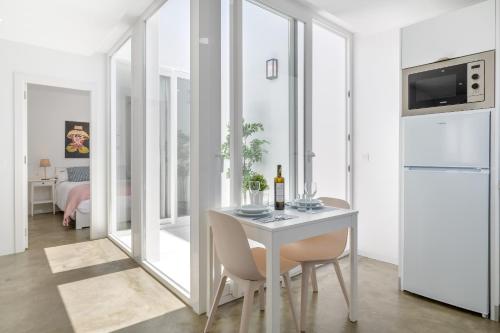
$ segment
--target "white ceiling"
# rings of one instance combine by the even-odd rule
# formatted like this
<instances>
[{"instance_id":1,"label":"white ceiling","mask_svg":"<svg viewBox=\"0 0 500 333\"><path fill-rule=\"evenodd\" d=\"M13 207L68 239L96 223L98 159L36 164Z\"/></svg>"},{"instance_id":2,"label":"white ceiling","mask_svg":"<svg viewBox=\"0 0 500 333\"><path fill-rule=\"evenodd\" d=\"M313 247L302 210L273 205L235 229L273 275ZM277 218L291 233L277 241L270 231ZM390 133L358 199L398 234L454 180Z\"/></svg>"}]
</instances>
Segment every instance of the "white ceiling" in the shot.
<instances>
[{"instance_id":1,"label":"white ceiling","mask_svg":"<svg viewBox=\"0 0 500 333\"><path fill-rule=\"evenodd\" d=\"M78 54L89 55L99 52L107 52L114 44L131 26L154 0L0 0L0 39L30 44Z\"/></svg>"},{"instance_id":2,"label":"white ceiling","mask_svg":"<svg viewBox=\"0 0 500 333\"><path fill-rule=\"evenodd\" d=\"M374 33L402 27L433 17L437 16L443 13L484 1L485 0L300 0L310 4L317 9L323 10L336 17L341 25L354 32L361 33Z\"/></svg>"},{"instance_id":3,"label":"white ceiling","mask_svg":"<svg viewBox=\"0 0 500 333\"><path fill-rule=\"evenodd\" d=\"M15 41L78 54L89 55L100 52L107 52L114 44L130 27L154 0L0 0L0 39ZM440 14L455 9L483 1L484 0L300 0L335 16L340 23L353 32L367 33L387 30L408 25Z\"/></svg>"}]
</instances>

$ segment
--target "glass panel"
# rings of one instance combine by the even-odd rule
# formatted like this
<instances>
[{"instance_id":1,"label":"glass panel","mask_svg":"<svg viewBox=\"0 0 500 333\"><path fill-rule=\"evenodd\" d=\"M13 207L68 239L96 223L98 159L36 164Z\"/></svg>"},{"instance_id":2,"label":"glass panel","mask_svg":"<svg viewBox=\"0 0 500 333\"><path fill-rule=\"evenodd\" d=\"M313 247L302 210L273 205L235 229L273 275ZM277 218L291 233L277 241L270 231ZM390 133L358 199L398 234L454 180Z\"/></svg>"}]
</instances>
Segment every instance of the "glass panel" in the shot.
<instances>
[{"instance_id":1,"label":"glass panel","mask_svg":"<svg viewBox=\"0 0 500 333\"><path fill-rule=\"evenodd\" d=\"M467 102L467 64L459 64L461 65L450 66L443 68L416 73L409 75L409 104L410 109L415 109L438 106L458 104Z\"/></svg>"},{"instance_id":2,"label":"glass panel","mask_svg":"<svg viewBox=\"0 0 500 333\"><path fill-rule=\"evenodd\" d=\"M293 193L293 197L300 193L300 194L304 193L305 171L305 102L305 61L304 63L305 55L305 25L301 22L297 22L297 33L296 44L297 50L296 55L297 81L296 79L297 103L297 132L296 153L295 155L297 160L296 189L296 193Z\"/></svg>"},{"instance_id":3,"label":"glass panel","mask_svg":"<svg viewBox=\"0 0 500 333\"><path fill-rule=\"evenodd\" d=\"M159 157L156 162L152 157L146 171L159 176L159 188L152 186L150 190L155 192L150 196L159 206L153 221L147 221L145 242L146 254L145 259L149 263L173 285L188 297L190 292L190 101L191 97L189 72L190 68L190 2L182 0L169 0L152 16L147 20L146 31L147 77L148 115L159 122L158 132L154 131L147 133L150 142L158 144Z\"/></svg>"},{"instance_id":4,"label":"glass panel","mask_svg":"<svg viewBox=\"0 0 500 333\"><path fill-rule=\"evenodd\" d=\"M114 202L114 211L111 217L113 228L112 233L118 237L126 247L131 248L131 42L130 39L112 56L111 62L113 77L111 78L113 90L114 90L112 116L114 130L114 157L112 175L114 185L112 191L112 202Z\"/></svg>"},{"instance_id":5,"label":"glass panel","mask_svg":"<svg viewBox=\"0 0 500 333\"><path fill-rule=\"evenodd\" d=\"M321 26L314 24L313 29L313 97L312 126L312 149L316 156L313 160L313 167L312 171L313 179L317 184L317 195L346 199L347 177L347 134L346 130L347 100L346 72L347 67L346 54L346 39Z\"/></svg>"},{"instance_id":6,"label":"glass panel","mask_svg":"<svg viewBox=\"0 0 500 333\"><path fill-rule=\"evenodd\" d=\"M170 144L171 140L170 126L171 118L170 114L171 110L171 82L170 77L160 76L160 133L159 131L160 139L160 219L171 218L171 206L169 189L171 188L171 174L169 170L169 161L171 161L171 148Z\"/></svg>"},{"instance_id":7,"label":"glass panel","mask_svg":"<svg viewBox=\"0 0 500 333\"><path fill-rule=\"evenodd\" d=\"M230 194L231 196L230 169L229 142L230 110L230 8L231 10L230 0L222 0L221 3L221 153L223 160L223 171L221 175L221 206L226 207L230 206L231 202Z\"/></svg>"},{"instance_id":8,"label":"glass panel","mask_svg":"<svg viewBox=\"0 0 500 333\"><path fill-rule=\"evenodd\" d=\"M177 137L177 215L179 217L189 216L190 212L190 207L189 203L190 195L190 79L178 78L177 81Z\"/></svg>"},{"instance_id":9,"label":"glass panel","mask_svg":"<svg viewBox=\"0 0 500 333\"><path fill-rule=\"evenodd\" d=\"M269 201L274 202L274 196L272 185L276 172L277 165L281 164L286 183L285 194L291 188L290 182L294 180L290 177L291 162L290 157L290 150L292 146L290 133L296 134L290 131L291 112L293 112L293 104L290 100L290 82L293 78L291 74L290 63L290 32L292 20L250 2L244 0L243 5L243 151L243 186L245 190L245 181L255 175L262 175L269 185ZM267 77L266 68L267 60L276 59L277 69L277 77ZM248 200L248 196L244 190L244 199Z\"/></svg>"}]
</instances>

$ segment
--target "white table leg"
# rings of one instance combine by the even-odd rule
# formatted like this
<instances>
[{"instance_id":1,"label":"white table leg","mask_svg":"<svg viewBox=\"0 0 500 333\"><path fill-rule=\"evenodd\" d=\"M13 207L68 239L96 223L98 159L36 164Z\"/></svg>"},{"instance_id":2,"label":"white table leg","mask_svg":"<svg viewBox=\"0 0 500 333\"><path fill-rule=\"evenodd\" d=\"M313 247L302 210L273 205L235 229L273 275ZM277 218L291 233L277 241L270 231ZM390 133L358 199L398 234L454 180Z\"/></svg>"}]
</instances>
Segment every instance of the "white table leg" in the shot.
<instances>
[{"instance_id":1,"label":"white table leg","mask_svg":"<svg viewBox=\"0 0 500 333\"><path fill-rule=\"evenodd\" d=\"M55 195L55 187L53 183L52 185L52 195L53 211L53 215L55 215L55 200L56 202Z\"/></svg>"},{"instance_id":2,"label":"white table leg","mask_svg":"<svg viewBox=\"0 0 500 333\"><path fill-rule=\"evenodd\" d=\"M280 247L278 243L271 239L266 246L266 276L267 289L266 292L266 333L276 333L280 332L280 294L281 290L280 285Z\"/></svg>"},{"instance_id":3,"label":"white table leg","mask_svg":"<svg viewBox=\"0 0 500 333\"><path fill-rule=\"evenodd\" d=\"M357 321L358 311L358 255L357 232L357 216L352 216L352 224L350 228L350 296L349 315L350 321L355 322Z\"/></svg>"}]
</instances>

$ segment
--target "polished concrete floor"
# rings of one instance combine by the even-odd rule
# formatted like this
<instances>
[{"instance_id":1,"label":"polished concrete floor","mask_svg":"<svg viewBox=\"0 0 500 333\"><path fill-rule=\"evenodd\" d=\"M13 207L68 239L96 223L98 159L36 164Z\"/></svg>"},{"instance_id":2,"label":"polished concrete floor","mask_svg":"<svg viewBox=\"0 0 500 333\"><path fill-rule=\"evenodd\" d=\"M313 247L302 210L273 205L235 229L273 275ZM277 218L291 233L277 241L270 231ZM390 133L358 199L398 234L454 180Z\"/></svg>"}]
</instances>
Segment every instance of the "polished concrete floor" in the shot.
<instances>
[{"instance_id":1,"label":"polished concrete floor","mask_svg":"<svg viewBox=\"0 0 500 333\"><path fill-rule=\"evenodd\" d=\"M36 215L30 222L30 249L21 254L0 257L0 333L37 332L161 332L182 333L201 332L207 317L197 315L107 240L88 241L88 230L69 230L60 226L61 215ZM395 266L360 257L360 313L358 323L350 323L347 317L347 310L332 266L318 268L319 293L309 295L310 304L308 332L319 332L500 332L500 324L484 319L477 315L406 293L399 292L397 288L397 270ZM237 332L241 307L241 300L221 306L213 332ZM264 315L255 304L251 320L251 332L264 332ZM294 332L287 302L283 293L282 319L284 332ZM294 294L298 300L300 276L292 281ZM348 280L348 260L341 260L344 276Z\"/></svg>"}]
</instances>

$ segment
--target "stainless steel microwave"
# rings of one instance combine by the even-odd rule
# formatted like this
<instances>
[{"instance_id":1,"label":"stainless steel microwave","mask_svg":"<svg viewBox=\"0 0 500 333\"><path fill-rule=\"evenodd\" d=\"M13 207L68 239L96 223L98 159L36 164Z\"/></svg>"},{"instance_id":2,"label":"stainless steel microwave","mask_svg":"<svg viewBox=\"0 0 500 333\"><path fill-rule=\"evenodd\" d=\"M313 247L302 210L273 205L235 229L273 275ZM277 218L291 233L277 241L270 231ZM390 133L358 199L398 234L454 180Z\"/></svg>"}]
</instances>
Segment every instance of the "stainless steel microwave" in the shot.
<instances>
[{"instance_id":1,"label":"stainless steel microwave","mask_svg":"<svg viewBox=\"0 0 500 333\"><path fill-rule=\"evenodd\" d=\"M494 87L495 79L495 50L452 59L449 59L425 65L409 68L403 70L402 112L402 116L407 116L478 109L493 108L495 103L494 97L495 91Z\"/></svg>"}]
</instances>

